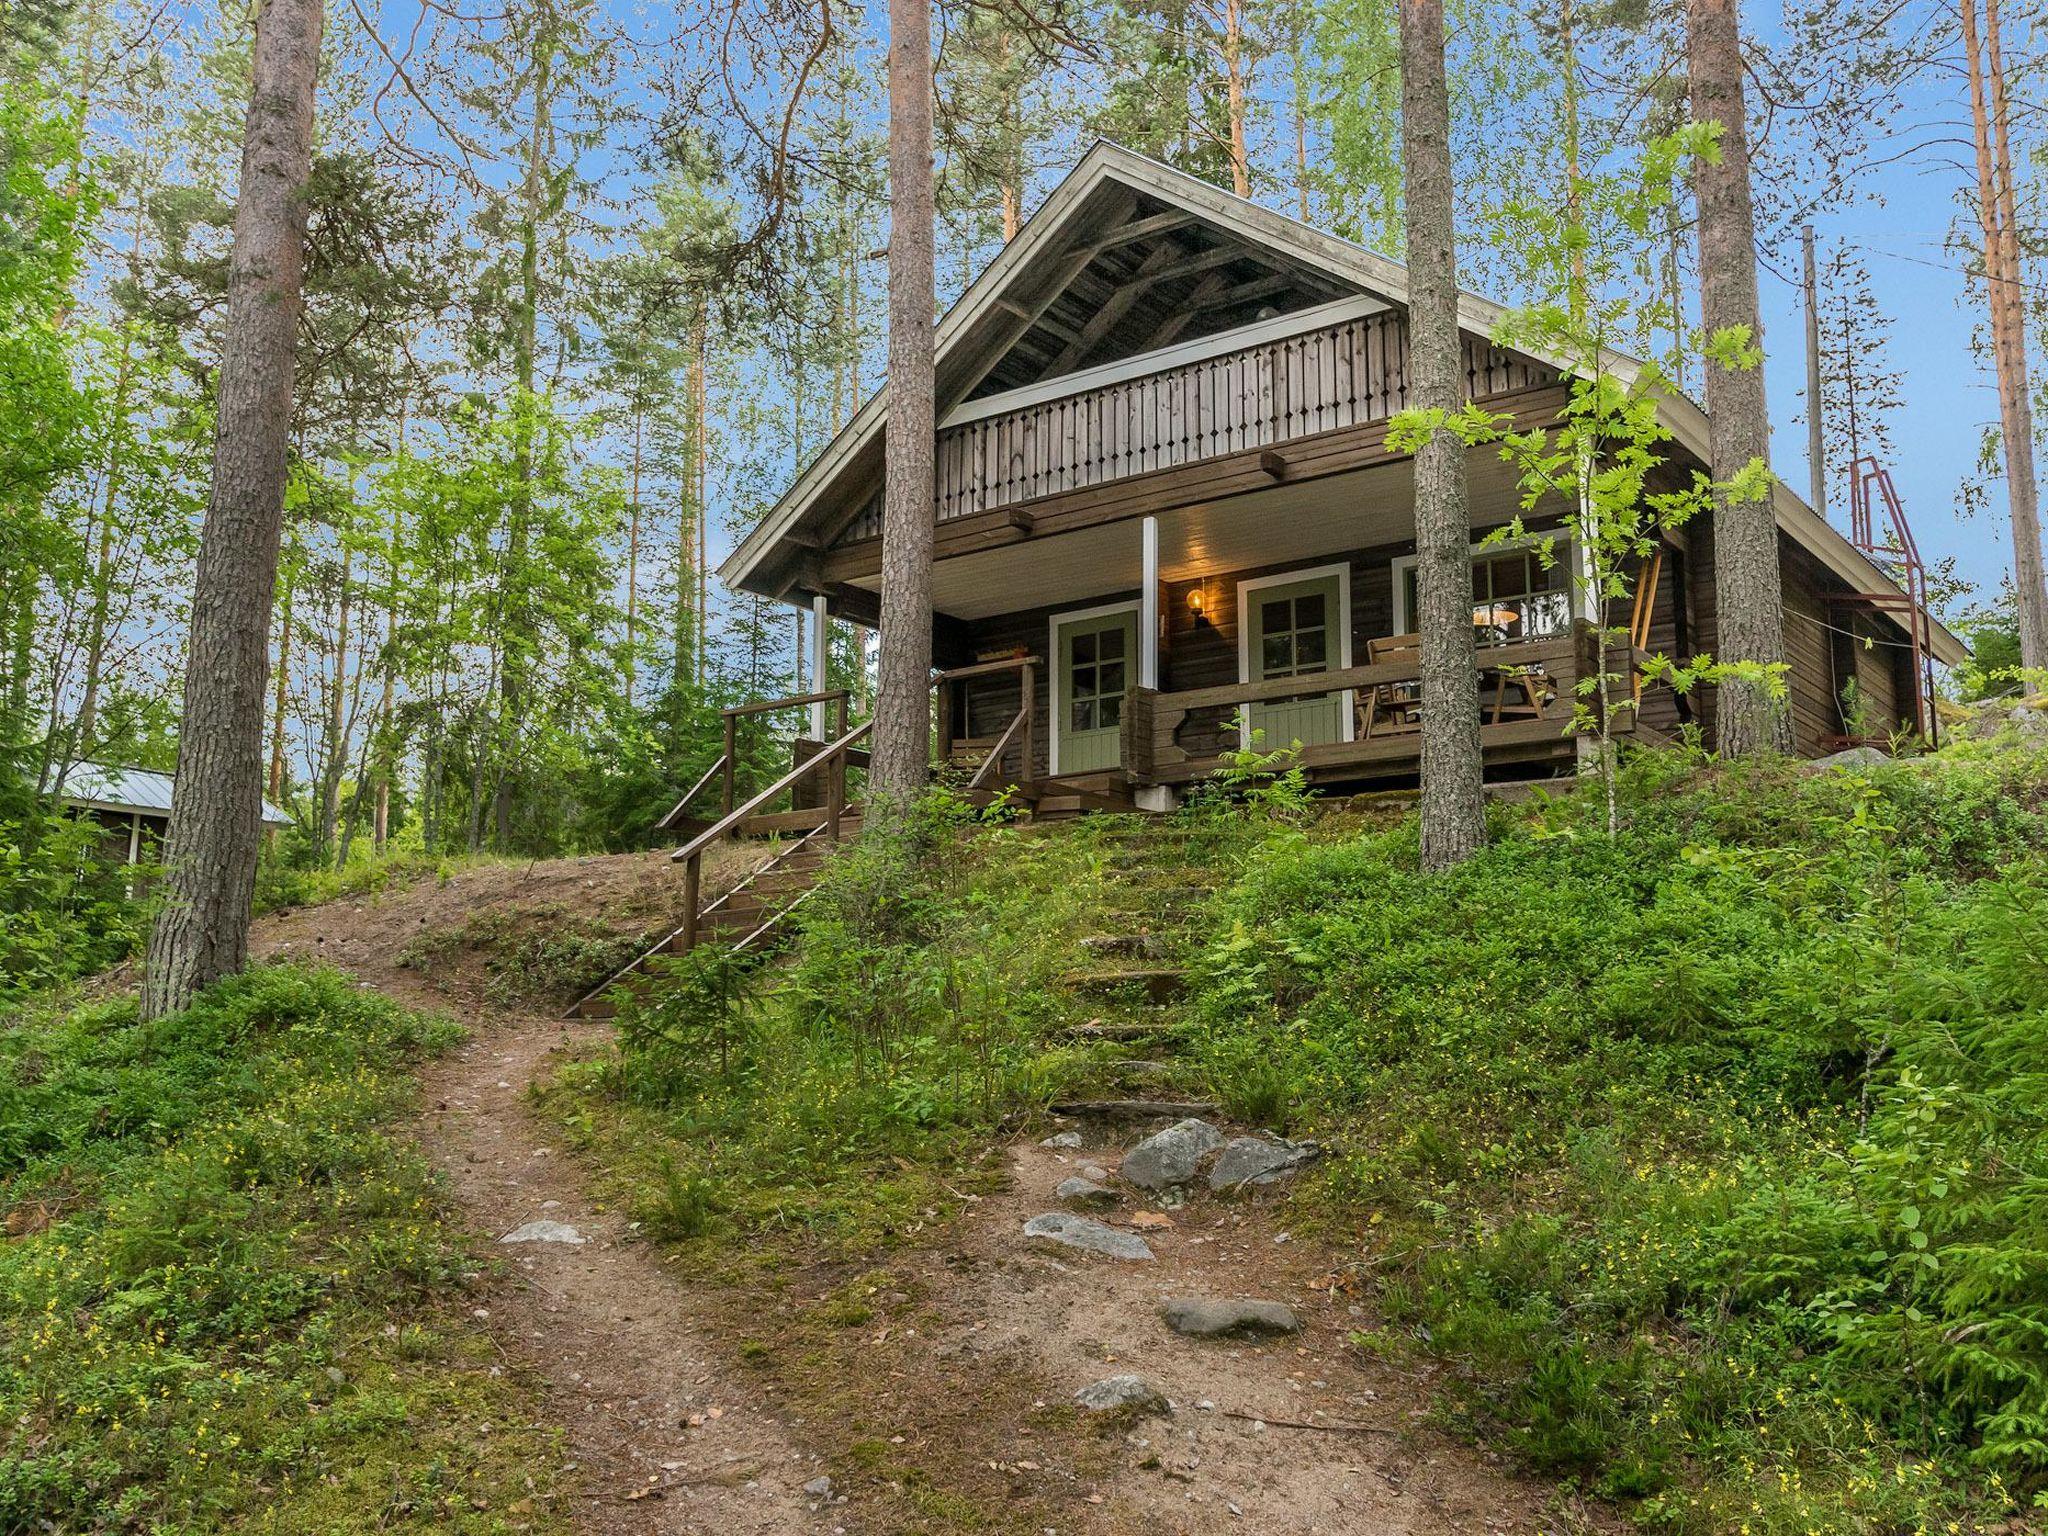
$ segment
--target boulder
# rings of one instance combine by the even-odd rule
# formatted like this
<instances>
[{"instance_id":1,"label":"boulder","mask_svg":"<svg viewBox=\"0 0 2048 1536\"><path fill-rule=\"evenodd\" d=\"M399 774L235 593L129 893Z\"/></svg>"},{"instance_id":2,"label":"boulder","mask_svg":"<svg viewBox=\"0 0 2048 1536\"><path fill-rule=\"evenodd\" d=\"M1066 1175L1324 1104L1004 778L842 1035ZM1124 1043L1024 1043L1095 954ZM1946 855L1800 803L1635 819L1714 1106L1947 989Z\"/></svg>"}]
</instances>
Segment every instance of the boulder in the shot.
<instances>
[{"instance_id":1,"label":"boulder","mask_svg":"<svg viewBox=\"0 0 2048 1536\"><path fill-rule=\"evenodd\" d=\"M501 1244L545 1243L550 1244L581 1245L589 1240L575 1227L558 1221L542 1219L526 1223L500 1238Z\"/></svg>"},{"instance_id":2,"label":"boulder","mask_svg":"<svg viewBox=\"0 0 2048 1536\"><path fill-rule=\"evenodd\" d=\"M1879 748L1869 745L1858 745L1812 760L1808 767L1815 770L1835 769L1850 771L1888 763L1892 760L1889 755Z\"/></svg>"},{"instance_id":3,"label":"boulder","mask_svg":"<svg viewBox=\"0 0 2048 1536\"><path fill-rule=\"evenodd\" d=\"M1065 1212L1051 1212L1032 1218L1023 1225L1024 1235L1028 1238L1082 1251L1133 1261L1150 1261L1155 1257L1144 1240L1130 1233L1119 1231L1092 1219Z\"/></svg>"},{"instance_id":4,"label":"boulder","mask_svg":"<svg viewBox=\"0 0 2048 1536\"><path fill-rule=\"evenodd\" d=\"M1262 1185L1274 1183L1321 1155L1321 1148L1312 1142L1294 1142L1279 1138L1243 1136L1231 1139L1209 1173L1211 1189L1224 1190L1251 1184Z\"/></svg>"},{"instance_id":5,"label":"boulder","mask_svg":"<svg viewBox=\"0 0 2048 1536\"><path fill-rule=\"evenodd\" d=\"M1116 1192L1111 1188L1087 1177L1073 1176L1062 1181L1055 1189L1056 1197L1070 1203L1085 1205L1104 1205L1114 1203L1117 1198Z\"/></svg>"},{"instance_id":6,"label":"boulder","mask_svg":"<svg viewBox=\"0 0 2048 1536\"><path fill-rule=\"evenodd\" d=\"M1039 1145L1048 1149L1063 1150L1077 1149L1083 1145L1083 1137L1079 1132L1070 1130L1051 1135L1041 1140Z\"/></svg>"},{"instance_id":7,"label":"boulder","mask_svg":"<svg viewBox=\"0 0 2048 1536\"><path fill-rule=\"evenodd\" d=\"M1299 1332L1302 1323L1290 1307L1271 1300L1225 1300L1201 1298L1183 1298L1166 1301L1160 1313L1173 1332L1198 1337L1275 1335Z\"/></svg>"},{"instance_id":8,"label":"boulder","mask_svg":"<svg viewBox=\"0 0 2048 1536\"><path fill-rule=\"evenodd\" d=\"M1165 1394L1155 1385L1141 1376L1133 1374L1118 1374L1096 1381L1076 1392L1075 1399L1083 1408L1096 1412L1125 1409L1143 1413L1171 1413L1171 1405Z\"/></svg>"},{"instance_id":9,"label":"boulder","mask_svg":"<svg viewBox=\"0 0 2048 1536\"><path fill-rule=\"evenodd\" d=\"M1164 1190L1193 1180L1203 1159L1225 1142L1217 1128L1204 1120L1189 1117L1139 1142L1126 1153L1120 1168L1122 1179L1143 1189Z\"/></svg>"}]
</instances>

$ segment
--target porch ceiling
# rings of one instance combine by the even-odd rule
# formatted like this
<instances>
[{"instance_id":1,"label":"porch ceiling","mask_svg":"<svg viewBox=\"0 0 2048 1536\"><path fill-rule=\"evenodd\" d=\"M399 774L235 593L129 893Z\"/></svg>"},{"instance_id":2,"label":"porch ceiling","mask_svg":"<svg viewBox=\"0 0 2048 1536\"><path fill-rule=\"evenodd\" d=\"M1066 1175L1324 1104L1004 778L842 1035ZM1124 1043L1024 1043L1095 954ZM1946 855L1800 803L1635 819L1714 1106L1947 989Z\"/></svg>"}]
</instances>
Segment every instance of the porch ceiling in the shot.
<instances>
[{"instance_id":1,"label":"porch ceiling","mask_svg":"<svg viewBox=\"0 0 2048 1536\"><path fill-rule=\"evenodd\" d=\"M1161 575L1167 581L1184 581L1231 571L1294 563L1410 540L1414 531L1412 462L1404 460L1219 500L1189 504L1159 513ZM1046 607L1076 606L1136 589L1143 578L1138 517L1070 532L1044 535L997 548L937 561L933 575L934 606L968 621ZM1495 455L1473 455L1468 473L1476 529L1507 521L1515 507L1512 473ZM880 578L858 583L873 589Z\"/></svg>"}]
</instances>

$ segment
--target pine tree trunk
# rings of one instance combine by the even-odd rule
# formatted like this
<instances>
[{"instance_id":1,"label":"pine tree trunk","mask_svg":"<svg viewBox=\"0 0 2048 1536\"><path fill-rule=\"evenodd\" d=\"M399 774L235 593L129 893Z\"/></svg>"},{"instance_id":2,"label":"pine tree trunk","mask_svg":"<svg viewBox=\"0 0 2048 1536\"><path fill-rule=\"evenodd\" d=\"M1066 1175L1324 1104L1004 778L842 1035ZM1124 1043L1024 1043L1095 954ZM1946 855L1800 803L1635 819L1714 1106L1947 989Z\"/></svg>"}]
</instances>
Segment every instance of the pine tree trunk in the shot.
<instances>
[{"instance_id":1,"label":"pine tree trunk","mask_svg":"<svg viewBox=\"0 0 2048 1536\"><path fill-rule=\"evenodd\" d=\"M151 936L142 991L141 1014L151 1019L183 1008L201 988L243 967L260 844L264 696L289 447L297 324L301 305L305 224L302 192L311 171L313 109L323 15L320 0L266 0L259 13L230 263L211 489L198 560L184 688L178 771L166 847L166 899Z\"/></svg>"},{"instance_id":2,"label":"pine tree trunk","mask_svg":"<svg viewBox=\"0 0 2048 1536\"><path fill-rule=\"evenodd\" d=\"M932 98L929 0L890 0L890 233L888 247L888 364L879 675L869 784L876 811L886 818L923 790L929 772L935 433L934 382L934 215L932 167Z\"/></svg>"},{"instance_id":3,"label":"pine tree trunk","mask_svg":"<svg viewBox=\"0 0 2048 1536\"><path fill-rule=\"evenodd\" d=\"M2048 589L2045 585L2025 326L2023 277L2017 236L1997 0L1985 0L1986 35L1980 44L1975 0L1960 0L1962 38L1966 49L1984 249L1984 262L2014 551L2014 576L2022 667L2032 669L2048 668Z\"/></svg>"},{"instance_id":4,"label":"pine tree trunk","mask_svg":"<svg viewBox=\"0 0 2048 1536\"><path fill-rule=\"evenodd\" d=\"M1414 474L1422 713L1420 755L1422 860L1426 869L1446 869L1475 853L1484 842L1484 808L1464 442L1449 430L1439 430L1415 455ZM1463 404L1454 241L1454 210L1442 0L1402 0L1399 17L1402 70L1402 144L1405 175L1412 401L1420 408L1455 413Z\"/></svg>"},{"instance_id":5,"label":"pine tree trunk","mask_svg":"<svg viewBox=\"0 0 2048 1536\"><path fill-rule=\"evenodd\" d=\"M1694 119L1721 125L1719 164L1702 161L1696 168L1702 325L1710 337L1746 327L1752 346L1762 346L1737 0L1688 0L1688 62ZM1778 664L1784 662L1783 605L1777 531L1770 491L1742 500L1717 490L1713 515L1718 660L1724 663ZM1722 487L1752 464L1769 465L1769 429L1762 366L1728 368L1708 357L1705 367L1713 478ZM1716 709L1718 751L1729 758L1793 749L1790 714L1756 681L1729 679L1719 688Z\"/></svg>"},{"instance_id":6,"label":"pine tree trunk","mask_svg":"<svg viewBox=\"0 0 2048 1536\"><path fill-rule=\"evenodd\" d=\"M1246 118L1247 114L1242 5L1241 0L1224 0L1224 39L1230 160L1234 192L1240 197L1250 197L1250 182Z\"/></svg>"}]
</instances>

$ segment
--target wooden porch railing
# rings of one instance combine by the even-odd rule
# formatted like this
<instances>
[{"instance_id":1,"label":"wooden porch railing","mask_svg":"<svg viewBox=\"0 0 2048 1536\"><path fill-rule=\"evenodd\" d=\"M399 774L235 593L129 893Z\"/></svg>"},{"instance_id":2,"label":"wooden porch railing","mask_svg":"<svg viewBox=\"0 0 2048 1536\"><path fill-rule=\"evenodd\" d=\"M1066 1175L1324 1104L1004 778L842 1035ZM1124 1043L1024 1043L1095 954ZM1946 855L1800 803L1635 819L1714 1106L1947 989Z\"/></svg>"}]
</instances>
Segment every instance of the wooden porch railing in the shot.
<instances>
[{"instance_id":1,"label":"wooden porch railing","mask_svg":"<svg viewBox=\"0 0 2048 1536\"><path fill-rule=\"evenodd\" d=\"M1040 659L1027 655L998 659L939 672L932 681L935 692L935 740L938 759L945 761L958 743L969 739L956 734L955 727L964 702L956 697L957 685L971 680L1010 673L1019 675L1020 707L997 737L966 787L971 791L985 788L997 772L1013 739L1020 744L1020 770L1015 783L1028 796L1035 783L1036 701L1036 674Z\"/></svg>"},{"instance_id":2,"label":"wooden porch railing","mask_svg":"<svg viewBox=\"0 0 2048 1536\"><path fill-rule=\"evenodd\" d=\"M1228 353L1169 366L1152 373L981 415L941 430L935 446L935 517L939 522L1255 447L1268 447L1357 424L1388 419L1408 405L1408 343L1404 318L1390 311L1328 321L1294 335L1260 341ZM1467 396L1480 398L1552 382L1556 371L1474 336L1463 339L1463 374ZM881 519L879 491L852 521L847 540L879 537Z\"/></svg>"},{"instance_id":3,"label":"wooden porch railing","mask_svg":"<svg viewBox=\"0 0 2048 1536\"><path fill-rule=\"evenodd\" d=\"M1233 714L1255 704L1273 704L1345 691L1359 697L1367 689L1419 683L1419 663L1407 660L1341 668L1310 675L1250 683L1235 683L1170 693L1134 688L1127 697L1121 731L1122 758L1127 771L1135 782L1167 784L1191 781L1214 771L1221 754L1197 755L1180 743L1179 734L1191 715L1227 711ZM1551 686L1552 699L1539 716L1486 723L1492 694L1482 683L1482 748L1491 749L1562 743L1576 705L1576 684L1599 669L1598 638L1592 626L1581 623L1567 636L1481 648L1478 664L1485 675L1538 669ZM1383 764L1390 772L1419 756L1419 735L1413 730L1377 730L1371 735L1303 747L1300 761L1310 769L1372 768ZM1609 672L1633 671L1634 647L1609 645L1606 663ZM1267 742L1267 749L1285 749L1287 742Z\"/></svg>"}]
</instances>

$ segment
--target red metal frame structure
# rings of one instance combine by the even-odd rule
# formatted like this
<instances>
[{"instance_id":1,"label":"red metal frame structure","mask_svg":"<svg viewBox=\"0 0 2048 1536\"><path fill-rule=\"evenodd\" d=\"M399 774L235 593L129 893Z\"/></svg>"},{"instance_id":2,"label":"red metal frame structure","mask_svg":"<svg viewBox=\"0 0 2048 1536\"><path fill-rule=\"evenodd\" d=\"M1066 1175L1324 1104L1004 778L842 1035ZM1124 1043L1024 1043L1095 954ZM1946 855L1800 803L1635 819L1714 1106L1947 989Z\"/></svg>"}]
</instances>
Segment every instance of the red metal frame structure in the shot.
<instances>
[{"instance_id":1,"label":"red metal frame structure","mask_svg":"<svg viewBox=\"0 0 2048 1536\"><path fill-rule=\"evenodd\" d=\"M1838 602L1898 616L1907 633L1911 652L1916 730L1932 745L1938 738L1931 617L1927 607L1925 569L1890 472L1872 455L1857 458L1851 468L1851 542L1860 551L1896 576L1903 591L1844 594Z\"/></svg>"}]
</instances>

